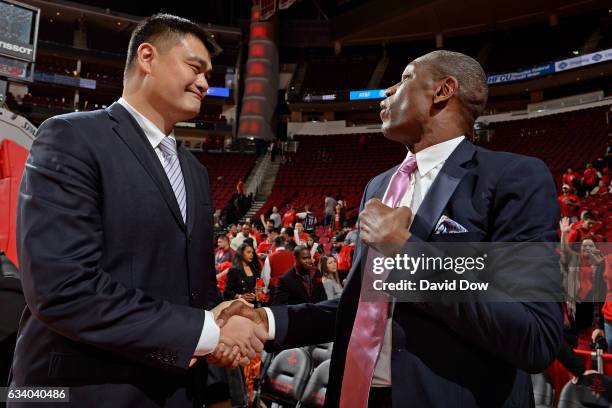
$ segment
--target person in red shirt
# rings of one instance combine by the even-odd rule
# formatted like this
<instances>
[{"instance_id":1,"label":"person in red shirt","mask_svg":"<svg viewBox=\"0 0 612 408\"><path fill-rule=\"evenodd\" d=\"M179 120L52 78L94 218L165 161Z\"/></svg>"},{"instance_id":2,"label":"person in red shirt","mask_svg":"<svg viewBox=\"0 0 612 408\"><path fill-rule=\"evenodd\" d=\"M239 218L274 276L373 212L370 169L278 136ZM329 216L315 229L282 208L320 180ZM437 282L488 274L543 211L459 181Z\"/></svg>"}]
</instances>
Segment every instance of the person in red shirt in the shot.
<instances>
[{"instance_id":1,"label":"person in red shirt","mask_svg":"<svg viewBox=\"0 0 612 408\"><path fill-rule=\"evenodd\" d=\"M580 223L580 228L573 228L569 231L567 239L569 243L580 242L586 237L591 235L591 229L595 226L596 222L594 216L587 212Z\"/></svg>"},{"instance_id":2,"label":"person in red shirt","mask_svg":"<svg viewBox=\"0 0 612 408\"><path fill-rule=\"evenodd\" d=\"M238 195L244 195L244 183L241 178L240 180L239 178L236 188Z\"/></svg>"},{"instance_id":3,"label":"person in red shirt","mask_svg":"<svg viewBox=\"0 0 612 408\"><path fill-rule=\"evenodd\" d=\"M572 222L577 220L579 218L580 204L580 199L574 194L570 192L570 185L564 184L562 188L562 194L558 198L562 217L570 218Z\"/></svg>"},{"instance_id":4,"label":"person in red shirt","mask_svg":"<svg viewBox=\"0 0 612 408\"><path fill-rule=\"evenodd\" d=\"M304 231L304 228L302 223L298 222L295 224L294 231L294 241L295 241L297 245L305 245L309 237L309 234Z\"/></svg>"},{"instance_id":5,"label":"person in red shirt","mask_svg":"<svg viewBox=\"0 0 612 408\"><path fill-rule=\"evenodd\" d=\"M283 227L288 227L292 226L295 221L297 214L296 216L296 211L294 206L291 206L290 210L286 212L283 216L283 218L282 223Z\"/></svg>"},{"instance_id":6,"label":"person in red shirt","mask_svg":"<svg viewBox=\"0 0 612 408\"><path fill-rule=\"evenodd\" d=\"M604 184L605 187L608 188L610 187L610 183L612 179L612 176L610 172L610 169L606 168L604 168L602 172L602 176L601 180Z\"/></svg>"},{"instance_id":7,"label":"person in red shirt","mask_svg":"<svg viewBox=\"0 0 612 408\"><path fill-rule=\"evenodd\" d=\"M591 257L594 257L594 261L599 263L603 262L604 268L603 276L608 288L604 305L602 309L602 313L604 318L604 323L605 337L608 344L608 352L612 352L612 254L608 254L607 256L603 257L600 252L594 251Z\"/></svg>"},{"instance_id":8,"label":"person in red shirt","mask_svg":"<svg viewBox=\"0 0 612 408\"><path fill-rule=\"evenodd\" d=\"M287 250L285 246L285 239L281 236L276 237L274 244L275 246L275 252L268 256L265 261L261 276L265 284L265 291L268 291L274 288L278 284L278 280L281 276L292 268L294 264L294 258L292 250Z\"/></svg>"},{"instance_id":9,"label":"person in red shirt","mask_svg":"<svg viewBox=\"0 0 612 408\"><path fill-rule=\"evenodd\" d=\"M572 192L576 190L575 181L578 182L578 174L574 173L572 168L571 167L567 169L566 173L564 173L563 178L563 184L567 184Z\"/></svg>"},{"instance_id":10,"label":"person in red shirt","mask_svg":"<svg viewBox=\"0 0 612 408\"><path fill-rule=\"evenodd\" d=\"M584 172L582 181L583 183L583 188L587 194L597 186L598 178L596 170L593 167L591 163L588 163Z\"/></svg>"},{"instance_id":11,"label":"person in red shirt","mask_svg":"<svg viewBox=\"0 0 612 408\"><path fill-rule=\"evenodd\" d=\"M272 229L269 234L261 234L262 241L258 246L256 252L260 259L264 259L273 252L274 244L274 240L277 235Z\"/></svg>"}]
</instances>

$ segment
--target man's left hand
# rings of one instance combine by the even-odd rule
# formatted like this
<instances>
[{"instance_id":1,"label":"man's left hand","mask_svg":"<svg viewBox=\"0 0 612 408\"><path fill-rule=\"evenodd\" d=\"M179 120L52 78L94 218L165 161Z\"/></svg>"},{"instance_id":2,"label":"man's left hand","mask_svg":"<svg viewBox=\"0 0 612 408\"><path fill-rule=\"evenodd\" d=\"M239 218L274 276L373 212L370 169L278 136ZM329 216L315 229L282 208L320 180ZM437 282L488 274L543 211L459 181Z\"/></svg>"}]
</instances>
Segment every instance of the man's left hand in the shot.
<instances>
[{"instance_id":1,"label":"man's left hand","mask_svg":"<svg viewBox=\"0 0 612 408\"><path fill-rule=\"evenodd\" d=\"M411 209L407 207L392 208L382 203L380 199L375 198L368 201L365 205L364 209L359 215L360 239L367 245L373 248L384 255L389 256L395 255L399 252L411 235L409 231L412 215Z\"/></svg>"}]
</instances>

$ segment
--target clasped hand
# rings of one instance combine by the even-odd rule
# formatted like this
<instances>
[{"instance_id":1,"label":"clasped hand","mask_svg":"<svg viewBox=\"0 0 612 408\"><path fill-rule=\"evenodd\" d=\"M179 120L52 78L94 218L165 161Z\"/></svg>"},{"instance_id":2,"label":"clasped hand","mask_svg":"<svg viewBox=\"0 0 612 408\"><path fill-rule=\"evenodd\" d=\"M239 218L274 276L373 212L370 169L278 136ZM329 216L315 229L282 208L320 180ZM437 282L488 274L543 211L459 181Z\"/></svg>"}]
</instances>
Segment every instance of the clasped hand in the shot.
<instances>
[{"instance_id":1,"label":"clasped hand","mask_svg":"<svg viewBox=\"0 0 612 408\"><path fill-rule=\"evenodd\" d=\"M268 328L267 315L263 309L254 309L252 305L242 299L237 300L223 302L212 310L220 330L219 344L213 352L206 356L206 362L222 367L230 367L245 366L263 350L263 343L268 340ZM195 358L191 363L195 363Z\"/></svg>"}]
</instances>

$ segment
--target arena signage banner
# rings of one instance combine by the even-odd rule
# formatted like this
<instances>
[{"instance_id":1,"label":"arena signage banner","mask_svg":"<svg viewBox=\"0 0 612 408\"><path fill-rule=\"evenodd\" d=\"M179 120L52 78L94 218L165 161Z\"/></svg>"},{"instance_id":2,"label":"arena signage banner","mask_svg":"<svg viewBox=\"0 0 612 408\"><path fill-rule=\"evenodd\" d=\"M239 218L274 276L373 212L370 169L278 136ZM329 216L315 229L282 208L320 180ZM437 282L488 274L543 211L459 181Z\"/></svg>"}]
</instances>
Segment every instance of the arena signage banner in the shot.
<instances>
[{"instance_id":1,"label":"arena signage banner","mask_svg":"<svg viewBox=\"0 0 612 408\"><path fill-rule=\"evenodd\" d=\"M555 71L558 72L582 67L598 63L612 60L612 49L608 49L584 55L555 62Z\"/></svg>"},{"instance_id":2,"label":"arena signage banner","mask_svg":"<svg viewBox=\"0 0 612 408\"><path fill-rule=\"evenodd\" d=\"M554 64L550 63L519 71L492 75L487 76L487 82L489 85L510 82L520 80L529 79L546 75L551 74L555 72L555 68Z\"/></svg>"},{"instance_id":3,"label":"arena signage banner","mask_svg":"<svg viewBox=\"0 0 612 408\"><path fill-rule=\"evenodd\" d=\"M349 100L360 100L377 99L381 99L385 98L386 89L376 89L372 90L363 90L351 91L349 95Z\"/></svg>"}]
</instances>

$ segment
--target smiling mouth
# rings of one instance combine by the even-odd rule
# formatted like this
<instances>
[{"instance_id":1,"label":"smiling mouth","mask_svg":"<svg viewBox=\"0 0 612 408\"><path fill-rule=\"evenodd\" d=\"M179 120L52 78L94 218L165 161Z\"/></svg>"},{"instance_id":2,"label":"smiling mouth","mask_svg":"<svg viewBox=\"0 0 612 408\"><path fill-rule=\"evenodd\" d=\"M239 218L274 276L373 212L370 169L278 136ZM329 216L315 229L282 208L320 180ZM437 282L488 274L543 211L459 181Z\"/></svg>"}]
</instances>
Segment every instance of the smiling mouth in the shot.
<instances>
[{"instance_id":1,"label":"smiling mouth","mask_svg":"<svg viewBox=\"0 0 612 408\"><path fill-rule=\"evenodd\" d=\"M198 99L202 100L203 96L203 95L197 92L193 91L189 90L191 91L187 91L190 93L198 97Z\"/></svg>"},{"instance_id":2,"label":"smiling mouth","mask_svg":"<svg viewBox=\"0 0 612 408\"><path fill-rule=\"evenodd\" d=\"M385 118L388 114L388 108L384 108L382 109L381 110L379 115L381 119L382 120L386 119Z\"/></svg>"}]
</instances>

